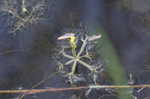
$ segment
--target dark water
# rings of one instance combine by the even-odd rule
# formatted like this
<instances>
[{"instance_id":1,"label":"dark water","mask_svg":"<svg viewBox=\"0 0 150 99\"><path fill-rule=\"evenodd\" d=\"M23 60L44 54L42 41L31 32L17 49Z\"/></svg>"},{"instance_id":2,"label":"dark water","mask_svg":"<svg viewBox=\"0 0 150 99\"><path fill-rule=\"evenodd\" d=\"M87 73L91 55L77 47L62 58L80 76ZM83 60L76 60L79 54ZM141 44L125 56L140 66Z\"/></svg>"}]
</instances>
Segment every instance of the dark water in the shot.
<instances>
[{"instance_id":1,"label":"dark water","mask_svg":"<svg viewBox=\"0 0 150 99\"><path fill-rule=\"evenodd\" d=\"M121 5L118 5L118 1L102 0L49 0L45 9L43 13L40 17L45 19L39 21L27 24L19 30L14 32L10 32L14 27L15 22L19 20L10 15L10 13L2 11L0 13L0 67L0 89L18 89L20 88L25 89L29 89L38 82L47 77L52 73L56 72L56 64L53 58L55 52L56 44L56 38L62 34L61 31L68 28L74 29L79 28L81 24L85 24L89 26L93 24L102 26L108 33L109 36L117 50L119 55L121 56L121 60L124 65L125 69L127 73L133 73L136 79L136 83L150 83L149 78L145 77L145 75L149 75L150 73L149 71L145 72L145 60L149 59L148 53L150 36L149 31L141 22L140 17L139 19L135 16L141 16L141 13L132 11L128 11L121 9ZM33 95L26 96L25 99L49 99L53 98L60 99L75 99L71 97L74 92L65 92L63 93L48 93ZM36 88L55 87L65 87L69 86L65 82L63 78L56 76L46 82L42 84ZM144 89L140 94L138 99L143 99L143 97L148 97L148 89ZM11 99L19 95L7 95L1 94L0 99ZM36 4L34 0L32 0L31 4L29 3L27 7L32 8L32 4ZM92 96L91 94L90 99L95 98L99 99L98 95ZM101 99L112 99L113 97L106 96ZM100 94L96 92L92 94ZM0 8L5 8L5 5ZM20 7L18 2L18 9ZM83 97L83 98L88 99L90 98ZM35 14L39 13L38 10ZM3 2L0 2L1 6ZM14 1L12 4L16 2ZM82 91L80 94L82 95ZM146 63L149 64L149 62Z\"/></svg>"}]
</instances>

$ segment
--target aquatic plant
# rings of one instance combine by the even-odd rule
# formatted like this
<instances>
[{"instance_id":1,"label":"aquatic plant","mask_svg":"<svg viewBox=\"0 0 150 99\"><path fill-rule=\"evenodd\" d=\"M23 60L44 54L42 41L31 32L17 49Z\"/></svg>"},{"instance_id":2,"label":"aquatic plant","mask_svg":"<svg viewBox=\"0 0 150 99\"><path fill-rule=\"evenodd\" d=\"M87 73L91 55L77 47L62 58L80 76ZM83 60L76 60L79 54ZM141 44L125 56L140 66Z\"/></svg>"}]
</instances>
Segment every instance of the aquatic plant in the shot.
<instances>
[{"instance_id":1,"label":"aquatic plant","mask_svg":"<svg viewBox=\"0 0 150 99\"><path fill-rule=\"evenodd\" d=\"M101 37L100 35L91 36L85 35L85 37L83 36L80 38L75 37L75 35L68 34L67 36L65 33L65 35L58 38L58 40L60 40L64 38L67 39L69 39L70 46L71 48L71 54L73 55L70 55L65 52L65 48L62 48L61 53L65 58L70 59L67 62L63 63L62 62L61 68L63 64L63 68L66 65L70 65L72 64L71 68L71 72L69 73L67 73L67 75L69 79L70 82L73 83L73 78L75 77L72 77L76 75L75 74L78 64L80 64L85 67L92 73L97 73L99 68L101 68L101 66L94 66L82 60L83 58L86 59L90 60L91 61L92 59L90 55L89 54L88 50L87 46L88 48L88 43L92 41L93 40L97 39ZM82 42L81 47L80 46L78 52L76 48L81 45L79 45L76 43L80 40ZM68 36L69 35L71 36Z\"/></svg>"},{"instance_id":2,"label":"aquatic plant","mask_svg":"<svg viewBox=\"0 0 150 99\"><path fill-rule=\"evenodd\" d=\"M10 20L12 25L10 29L10 33L11 33L15 34L14 33L21 30L27 26L28 24L32 24L39 21L44 19L43 15L47 8L46 2L45 0L39 1L41 2L37 1L36 3L32 4L33 1L28 2L25 0L21 0L20 4L18 1L14 0L13 1L9 0L2 0L4 1L0 4L1 8L0 6L0 12L4 12L9 14L10 15Z\"/></svg>"}]
</instances>

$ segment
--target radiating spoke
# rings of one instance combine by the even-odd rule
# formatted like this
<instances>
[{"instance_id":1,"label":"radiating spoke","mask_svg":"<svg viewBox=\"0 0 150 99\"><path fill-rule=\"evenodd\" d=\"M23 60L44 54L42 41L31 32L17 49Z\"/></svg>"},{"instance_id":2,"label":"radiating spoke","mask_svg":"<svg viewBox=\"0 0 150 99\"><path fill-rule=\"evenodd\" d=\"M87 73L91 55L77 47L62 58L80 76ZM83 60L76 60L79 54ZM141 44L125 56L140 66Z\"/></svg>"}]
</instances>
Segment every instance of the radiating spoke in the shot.
<instances>
[{"instance_id":1,"label":"radiating spoke","mask_svg":"<svg viewBox=\"0 0 150 99\"><path fill-rule=\"evenodd\" d=\"M69 60L69 61L65 63L65 65L69 65L70 64L75 61L73 60Z\"/></svg>"},{"instance_id":2,"label":"radiating spoke","mask_svg":"<svg viewBox=\"0 0 150 99\"><path fill-rule=\"evenodd\" d=\"M78 51L77 57L79 57L81 55L85 48L87 44L87 39L88 41L87 37L84 39L82 39L83 44L82 45L79 52Z\"/></svg>"},{"instance_id":3,"label":"radiating spoke","mask_svg":"<svg viewBox=\"0 0 150 99\"><path fill-rule=\"evenodd\" d=\"M80 60L78 60L78 62L87 68L91 71L95 70L94 69L92 66Z\"/></svg>"},{"instance_id":4,"label":"radiating spoke","mask_svg":"<svg viewBox=\"0 0 150 99\"><path fill-rule=\"evenodd\" d=\"M73 65L72 66L72 73L74 74L76 70L77 65L77 61L74 61Z\"/></svg>"},{"instance_id":5,"label":"radiating spoke","mask_svg":"<svg viewBox=\"0 0 150 99\"><path fill-rule=\"evenodd\" d=\"M70 59L74 59L74 57L65 53L66 52L62 52L62 53L65 57Z\"/></svg>"}]
</instances>

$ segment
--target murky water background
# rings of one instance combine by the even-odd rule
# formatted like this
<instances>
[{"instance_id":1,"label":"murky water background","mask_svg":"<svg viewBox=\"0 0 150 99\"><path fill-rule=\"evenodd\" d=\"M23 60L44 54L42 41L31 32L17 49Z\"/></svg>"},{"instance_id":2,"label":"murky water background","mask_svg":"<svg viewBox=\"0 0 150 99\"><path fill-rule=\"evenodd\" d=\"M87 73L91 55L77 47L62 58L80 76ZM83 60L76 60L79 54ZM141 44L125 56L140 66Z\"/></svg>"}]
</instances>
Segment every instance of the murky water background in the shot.
<instances>
[{"instance_id":1,"label":"murky water background","mask_svg":"<svg viewBox=\"0 0 150 99\"><path fill-rule=\"evenodd\" d=\"M150 9L144 1L137 0L138 2L133 1L133 9L129 7L129 10L120 9L122 6L120 2L117 1L103 0L48 0L46 4L47 4L40 17L41 19L32 23L26 24L18 30L14 32L10 32L15 28L14 26L15 22L17 22L16 18L6 11L0 11L0 89L19 89L17 88L29 89L35 84L40 81L44 78L48 77L51 73L56 72L56 64L53 58L55 52L56 44L56 38L63 33L61 33L65 28L78 29L83 23L89 26L92 24L97 24L101 26L106 30L118 52L121 57L122 62L125 68L128 73L132 73L136 79L136 83L150 83L150 78L146 76L150 74L149 70L145 71L145 61L147 66L149 63L149 46L150 37L149 28L149 19L150 15L149 13ZM74 92L66 92L64 93L47 93L27 96L25 99L49 99L53 98L60 99L75 99L71 97ZM65 82L63 78L57 76L44 83L37 88L54 87L66 87L69 85L63 82ZM145 89L139 94L139 99L145 99L142 97L148 97L149 89ZM19 95L4 95L0 94L0 99L13 99L13 97L17 97ZM34 0L30 1L26 0L27 4L27 8L32 8L31 4L35 5L38 0ZM21 1L17 0L13 2L11 1L12 5L17 4L16 7L20 8ZM7 6L3 5L3 0L0 3L1 8L7 8ZM112 99L112 97L104 97L101 99ZM141 1L143 5L138 5ZM14 3L18 1L19 3Z\"/></svg>"}]
</instances>

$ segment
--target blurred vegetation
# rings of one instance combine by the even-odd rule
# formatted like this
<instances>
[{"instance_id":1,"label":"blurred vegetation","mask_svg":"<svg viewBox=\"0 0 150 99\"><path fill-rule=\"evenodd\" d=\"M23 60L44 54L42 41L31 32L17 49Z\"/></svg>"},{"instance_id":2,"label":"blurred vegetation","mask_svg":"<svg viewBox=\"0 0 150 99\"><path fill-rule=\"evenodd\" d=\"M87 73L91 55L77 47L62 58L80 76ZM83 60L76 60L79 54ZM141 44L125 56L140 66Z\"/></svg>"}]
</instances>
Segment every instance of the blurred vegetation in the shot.
<instances>
[{"instance_id":1,"label":"blurred vegetation","mask_svg":"<svg viewBox=\"0 0 150 99\"><path fill-rule=\"evenodd\" d=\"M120 6L126 10L131 10L132 4L132 0L122 0L120 1L122 6Z\"/></svg>"},{"instance_id":2,"label":"blurred vegetation","mask_svg":"<svg viewBox=\"0 0 150 99\"><path fill-rule=\"evenodd\" d=\"M99 40L96 47L98 55L100 55L102 58L104 62L104 64L106 68L106 70L109 74L110 78L112 78L113 82L113 84L118 85L126 85L128 84L128 80L126 79L125 72L120 61L119 57L116 52L114 47L113 46L111 42L111 40L109 40L109 38L106 32L105 32L101 29L97 29L96 32L92 32L92 34L95 34L100 33L102 36L101 40L100 38ZM132 95L133 94L129 93L129 89L118 89L119 99L132 99Z\"/></svg>"}]
</instances>

